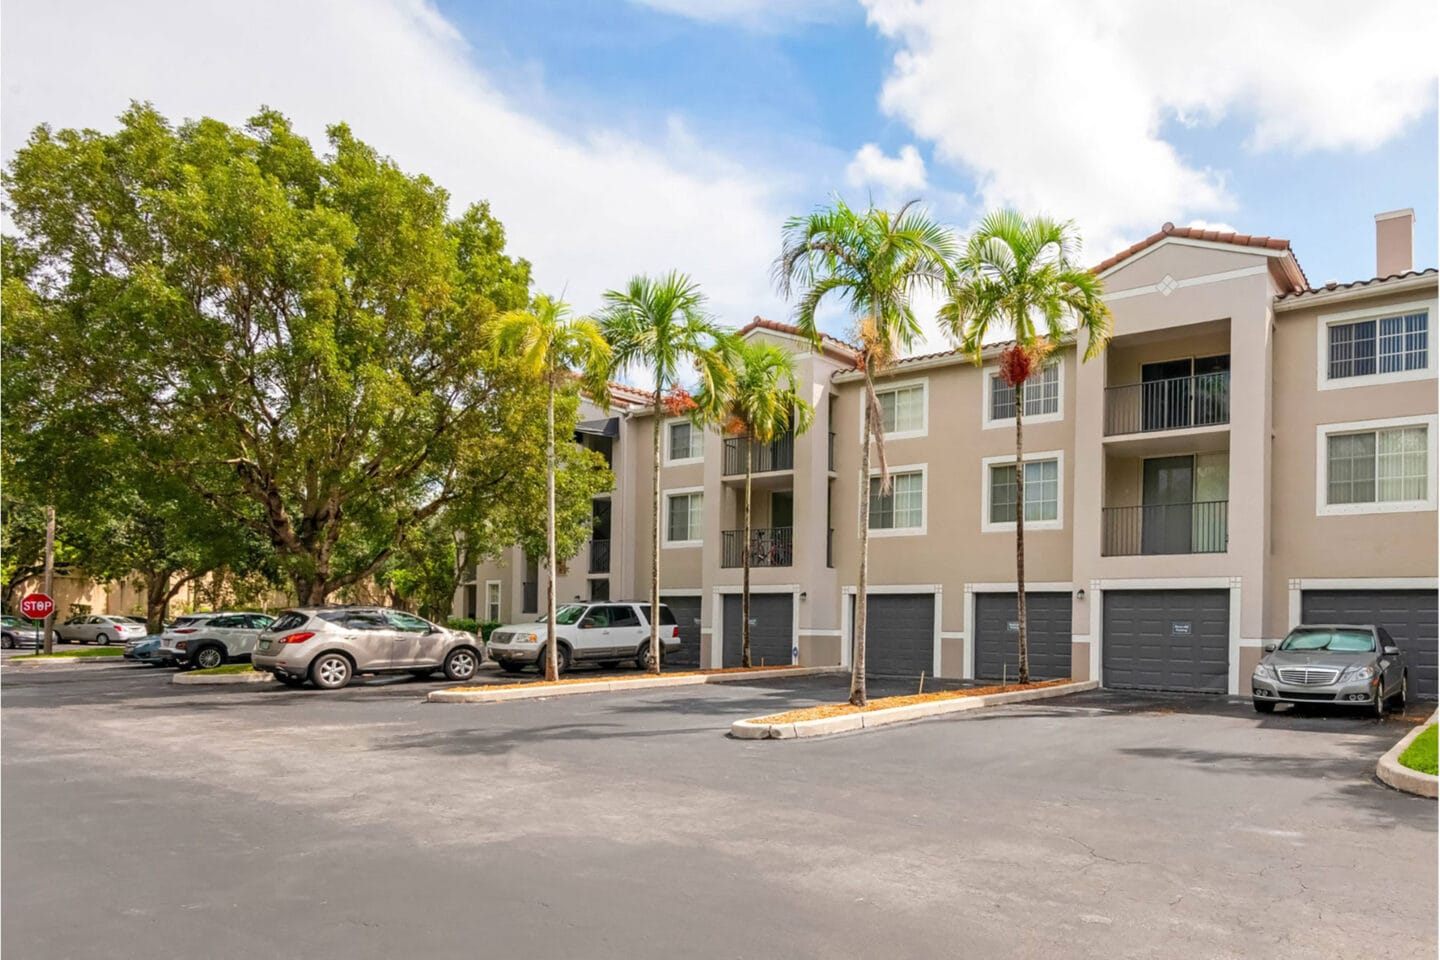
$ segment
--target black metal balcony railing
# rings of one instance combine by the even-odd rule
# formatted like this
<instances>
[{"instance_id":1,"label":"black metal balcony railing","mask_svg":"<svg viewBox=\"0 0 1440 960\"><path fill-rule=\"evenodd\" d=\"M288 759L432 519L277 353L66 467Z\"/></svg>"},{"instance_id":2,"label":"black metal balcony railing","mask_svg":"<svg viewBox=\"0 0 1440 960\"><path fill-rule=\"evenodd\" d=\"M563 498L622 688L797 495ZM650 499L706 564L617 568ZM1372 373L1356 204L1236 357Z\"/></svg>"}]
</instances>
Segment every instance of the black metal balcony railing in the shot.
<instances>
[{"instance_id":1,"label":"black metal balcony railing","mask_svg":"<svg viewBox=\"0 0 1440 960\"><path fill-rule=\"evenodd\" d=\"M750 540L750 566L755 567L788 567L792 565L793 555L793 528L789 527L752 528ZM722 568L737 568L743 565L744 530L727 530L722 532Z\"/></svg>"},{"instance_id":2,"label":"black metal balcony railing","mask_svg":"<svg viewBox=\"0 0 1440 960\"><path fill-rule=\"evenodd\" d=\"M836 433L831 431L828 435L828 470L832 472L835 470L835 449Z\"/></svg>"},{"instance_id":3,"label":"black metal balcony railing","mask_svg":"<svg viewBox=\"0 0 1440 960\"><path fill-rule=\"evenodd\" d=\"M1107 388L1105 392L1105 410L1104 431L1106 436L1224 424L1229 423L1230 378L1228 371L1217 372Z\"/></svg>"},{"instance_id":4,"label":"black metal balcony railing","mask_svg":"<svg viewBox=\"0 0 1440 960\"><path fill-rule=\"evenodd\" d=\"M592 539L590 543L589 572L593 574L610 572L610 561L611 553L609 539Z\"/></svg>"},{"instance_id":5,"label":"black metal balcony railing","mask_svg":"<svg viewBox=\"0 0 1440 960\"><path fill-rule=\"evenodd\" d=\"M834 568L833 554L834 538L834 528L827 529L826 550L826 564L827 568Z\"/></svg>"},{"instance_id":6,"label":"black metal balcony railing","mask_svg":"<svg viewBox=\"0 0 1440 960\"><path fill-rule=\"evenodd\" d=\"M1122 556L1224 553L1228 546L1228 501L1217 501L1102 508L1102 556Z\"/></svg>"},{"instance_id":7,"label":"black metal balcony railing","mask_svg":"<svg viewBox=\"0 0 1440 960\"><path fill-rule=\"evenodd\" d=\"M538 583L534 581L522 582L522 612L538 612Z\"/></svg>"},{"instance_id":8,"label":"black metal balcony railing","mask_svg":"<svg viewBox=\"0 0 1440 960\"><path fill-rule=\"evenodd\" d=\"M794 469L794 435L787 433L768 444L759 444L744 438L727 438L723 445L722 476L744 475L746 468L746 444L753 444L752 473L759 473Z\"/></svg>"}]
</instances>

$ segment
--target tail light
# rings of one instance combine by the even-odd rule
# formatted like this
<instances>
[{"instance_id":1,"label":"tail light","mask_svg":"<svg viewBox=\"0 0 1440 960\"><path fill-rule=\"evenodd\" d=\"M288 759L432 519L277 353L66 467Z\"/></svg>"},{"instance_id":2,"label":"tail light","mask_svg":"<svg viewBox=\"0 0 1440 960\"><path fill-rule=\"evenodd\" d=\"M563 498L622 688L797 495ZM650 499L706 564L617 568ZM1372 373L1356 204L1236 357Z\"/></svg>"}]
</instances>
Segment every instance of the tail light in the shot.
<instances>
[{"instance_id":1,"label":"tail light","mask_svg":"<svg viewBox=\"0 0 1440 960\"><path fill-rule=\"evenodd\" d=\"M287 644L293 644L306 642L314 636L314 632L305 632L301 632L293 633L281 638L280 643Z\"/></svg>"},{"instance_id":2,"label":"tail light","mask_svg":"<svg viewBox=\"0 0 1440 960\"><path fill-rule=\"evenodd\" d=\"M676 639L680 638L680 633L677 625L672 630L672 638Z\"/></svg>"}]
</instances>

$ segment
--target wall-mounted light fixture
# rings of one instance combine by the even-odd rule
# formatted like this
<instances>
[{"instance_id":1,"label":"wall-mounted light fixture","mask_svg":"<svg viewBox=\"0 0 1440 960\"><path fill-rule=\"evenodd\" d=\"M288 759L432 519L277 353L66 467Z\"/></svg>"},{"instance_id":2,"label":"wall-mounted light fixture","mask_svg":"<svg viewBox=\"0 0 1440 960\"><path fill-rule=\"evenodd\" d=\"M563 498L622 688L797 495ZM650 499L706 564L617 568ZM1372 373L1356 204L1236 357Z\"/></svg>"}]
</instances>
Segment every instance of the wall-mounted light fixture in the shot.
<instances>
[{"instance_id":1,"label":"wall-mounted light fixture","mask_svg":"<svg viewBox=\"0 0 1440 960\"><path fill-rule=\"evenodd\" d=\"M1085 591L1082 587L1076 591L1076 599L1082 601L1085 599Z\"/></svg>"},{"instance_id":2,"label":"wall-mounted light fixture","mask_svg":"<svg viewBox=\"0 0 1440 960\"><path fill-rule=\"evenodd\" d=\"M800 594L800 599L802 602L807 600L808 595L806 591L802 591Z\"/></svg>"}]
</instances>

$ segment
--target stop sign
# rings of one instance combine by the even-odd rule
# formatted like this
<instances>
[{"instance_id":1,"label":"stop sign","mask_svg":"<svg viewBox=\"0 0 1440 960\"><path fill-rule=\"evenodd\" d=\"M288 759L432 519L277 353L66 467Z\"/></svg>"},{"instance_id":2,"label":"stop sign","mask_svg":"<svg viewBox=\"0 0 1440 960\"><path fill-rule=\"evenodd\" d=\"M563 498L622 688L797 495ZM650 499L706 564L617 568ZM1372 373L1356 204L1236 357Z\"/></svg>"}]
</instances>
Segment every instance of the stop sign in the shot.
<instances>
[{"instance_id":1,"label":"stop sign","mask_svg":"<svg viewBox=\"0 0 1440 960\"><path fill-rule=\"evenodd\" d=\"M33 593L24 597L20 605L21 611L25 616L33 620L39 620L48 617L55 609L54 601L48 595L41 593Z\"/></svg>"}]
</instances>

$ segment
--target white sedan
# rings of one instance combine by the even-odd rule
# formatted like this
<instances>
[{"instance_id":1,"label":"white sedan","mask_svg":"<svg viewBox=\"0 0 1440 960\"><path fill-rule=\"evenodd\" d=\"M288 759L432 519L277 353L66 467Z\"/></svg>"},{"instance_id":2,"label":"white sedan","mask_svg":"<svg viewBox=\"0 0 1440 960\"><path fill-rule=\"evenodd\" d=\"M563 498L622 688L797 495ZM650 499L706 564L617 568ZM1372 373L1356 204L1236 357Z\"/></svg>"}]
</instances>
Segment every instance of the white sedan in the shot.
<instances>
[{"instance_id":1,"label":"white sedan","mask_svg":"<svg viewBox=\"0 0 1440 960\"><path fill-rule=\"evenodd\" d=\"M103 645L110 644L122 644L128 640L142 638L148 633L145 625L123 616L105 615L80 615L54 626L54 636L58 641L84 644L95 643Z\"/></svg>"}]
</instances>

